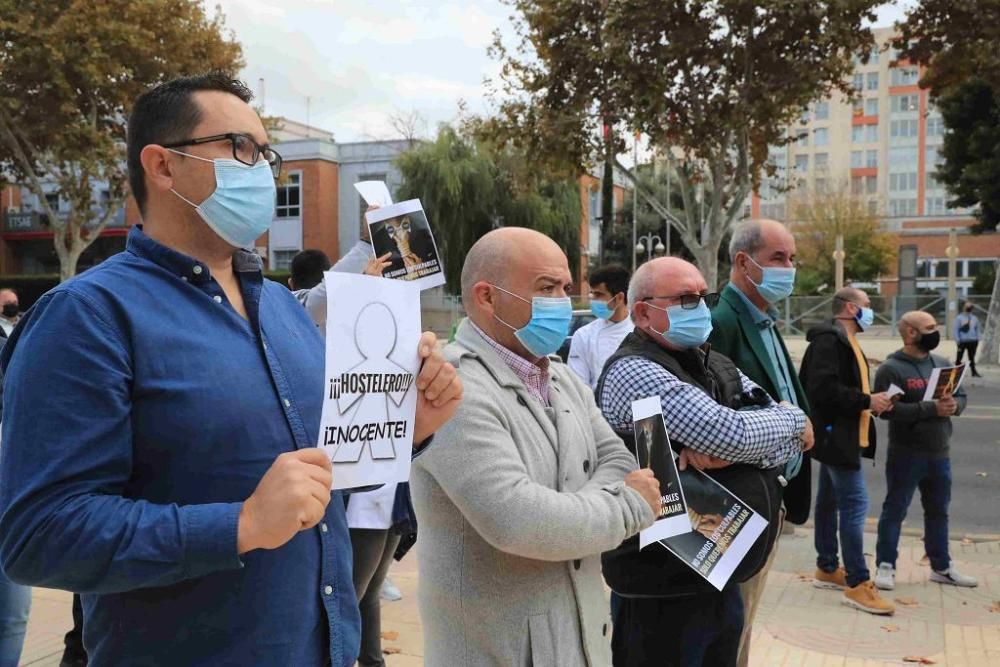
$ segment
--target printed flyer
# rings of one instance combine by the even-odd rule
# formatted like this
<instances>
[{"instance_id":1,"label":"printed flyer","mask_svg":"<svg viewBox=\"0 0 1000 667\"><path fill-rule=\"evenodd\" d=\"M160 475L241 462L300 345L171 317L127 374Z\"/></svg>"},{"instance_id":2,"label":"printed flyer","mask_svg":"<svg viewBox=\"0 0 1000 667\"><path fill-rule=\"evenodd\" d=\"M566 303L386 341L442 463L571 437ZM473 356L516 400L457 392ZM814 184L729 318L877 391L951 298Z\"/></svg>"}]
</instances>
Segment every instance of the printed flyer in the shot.
<instances>
[{"instance_id":1,"label":"printed flyer","mask_svg":"<svg viewBox=\"0 0 1000 667\"><path fill-rule=\"evenodd\" d=\"M651 469L660 484L660 507L656 522L650 527L640 532L640 549L659 540L691 531L691 526L675 459L662 415L660 400L657 395L632 402L632 411L636 445L636 455L640 467Z\"/></svg>"},{"instance_id":2,"label":"printed flyer","mask_svg":"<svg viewBox=\"0 0 1000 667\"><path fill-rule=\"evenodd\" d=\"M934 368L929 379L923 400L928 401L937 400L946 395L953 395L961 385L964 380L968 367L967 363L956 366Z\"/></svg>"},{"instance_id":3,"label":"printed flyer","mask_svg":"<svg viewBox=\"0 0 1000 667\"><path fill-rule=\"evenodd\" d=\"M383 270L383 277L413 282L422 290L442 285L445 281L443 267L429 223L419 200L414 199L369 211L366 215L375 256L380 257L389 254L390 265Z\"/></svg>"}]
</instances>

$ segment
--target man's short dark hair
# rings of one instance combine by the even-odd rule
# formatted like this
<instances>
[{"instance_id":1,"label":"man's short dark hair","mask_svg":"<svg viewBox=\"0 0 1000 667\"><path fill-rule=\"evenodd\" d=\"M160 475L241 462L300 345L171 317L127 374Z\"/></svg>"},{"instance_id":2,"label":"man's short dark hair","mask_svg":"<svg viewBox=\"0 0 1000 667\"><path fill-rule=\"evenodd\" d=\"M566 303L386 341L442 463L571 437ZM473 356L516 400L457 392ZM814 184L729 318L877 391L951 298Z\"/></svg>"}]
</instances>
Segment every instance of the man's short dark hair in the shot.
<instances>
[{"instance_id":1,"label":"man's short dark hair","mask_svg":"<svg viewBox=\"0 0 1000 667\"><path fill-rule=\"evenodd\" d=\"M245 84L222 72L212 72L200 75L180 77L157 86L145 92L136 99L127 125L127 163L130 188L141 213L145 213L147 194L140 156L143 149L150 144L164 144L186 140L201 120L201 109L193 98L194 93L204 91L217 91L229 93L248 103L253 99L253 94Z\"/></svg>"},{"instance_id":2,"label":"man's short dark hair","mask_svg":"<svg viewBox=\"0 0 1000 667\"><path fill-rule=\"evenodd\" d=\"M315 249L307 249L296 254L291 261L291 286L293 290L306 289L312 288L321 282L323 278L323 273L331 268L331 261L323 251Z\"/></svg>"},{"instance_id":3,"label":"man's short dark hair","mask_svg":"<svg viewBox=\"0 0 1000 667\"><path fill-rule=\"evenodd\" d=\"M834 316L839 315L845 311L848 303L853 303L857 305L856 301L860 296L864 294L863 290L852 287L845 287L837 291L832 302L832 313Z\"/></svg>"},{"instance_id":4,"label":"man's short dark hair","mask_svg":"<svg viewBox=\"0 0 1000 667\"><path fill-rule=\"evenodd\" d=\"M630 277L629 271L619 265L606 265L598 268L590 274L588 281L591 286L604 284L612 296L622 293L627 293Z\"/></svg>"}]
</instances>

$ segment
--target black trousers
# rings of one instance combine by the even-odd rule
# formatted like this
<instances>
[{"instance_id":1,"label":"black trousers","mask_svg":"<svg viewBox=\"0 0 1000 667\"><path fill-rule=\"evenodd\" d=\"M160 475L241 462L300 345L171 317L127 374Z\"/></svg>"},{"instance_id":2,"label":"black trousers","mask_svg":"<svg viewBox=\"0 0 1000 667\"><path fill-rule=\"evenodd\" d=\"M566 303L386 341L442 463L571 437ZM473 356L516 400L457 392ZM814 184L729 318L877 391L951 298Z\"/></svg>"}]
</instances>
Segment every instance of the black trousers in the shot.
<instances>
[{"instance_id":1,"label":"black trousers","mask_svg":"<svg viewBox=\"0 0 1000 667\"><path fill-rule=\"evenodd\" d=\"M975 360L979 341L969 341L967 342L959 342L957 345L957 354L956 365L960 364L962 360L964 352L967 350L969 355L969 360L971 371L975 374L977 373L975 364Z\"/></svg>"},{"instance_id":2,"label":"black trousers","mask_svg":"<svg viewBox=\"0 0 1000 667\"><path fill-rule=\"evenodd\" d=\"M620 608L614 622L612 641L613 667L730 667L736 665L744 619L743 602L737 585L731 585L721 592L677 599L663 598L620 598Z\"/></svg>"},{"instance_id":3,"label":"black trousers","mask_svg":"<svg viewBox=\"0 0 1000 667\"><path fill-rule=\"evenodd\" d=\"M400 535L391 530L365 529L350 528L353 556L353 576L361 617L361 644L358 665L362 667L381 667L385 665L381 645L380 602L381 587L393 559L393 555L400 540Z\"/></svg>"},{"instance_id":4,"label":"black trousers","mask_svg":"<svg viewBox=\"0 0 1000 667\"><path fill-rule=\"evenodd\" d=\"M79 594L74 594L72 607L73 627L65 636L64 641L65 649L59 667L82 667L88 664L88 657L83 644L83 616L81 600Z\"/></svg>"}]
</instances>

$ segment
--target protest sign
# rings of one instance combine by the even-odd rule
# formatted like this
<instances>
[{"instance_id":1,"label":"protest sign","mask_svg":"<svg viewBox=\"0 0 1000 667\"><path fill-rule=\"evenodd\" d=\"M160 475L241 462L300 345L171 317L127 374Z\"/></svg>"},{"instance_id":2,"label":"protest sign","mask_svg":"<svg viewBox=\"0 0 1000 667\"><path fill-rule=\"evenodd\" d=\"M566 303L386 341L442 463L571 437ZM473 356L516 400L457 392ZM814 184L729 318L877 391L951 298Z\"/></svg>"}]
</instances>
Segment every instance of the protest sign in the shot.
<instances>
[{"instance_id":1,"label":"protest sign","mask_svg":"<svg viewBox=\"0 0 1000 667\"><path fill-rule=\"evenodd\" d=\"M345 489L368 485L407 481L409 477L416 399L415 381L420 364L417 348L421 332L419 289L412 283L330 271L324 275L328 297L337 308L328 308L324 397L318 445L327 453L333 464L333 489Z\"/></svg>"},{"instance_id":2,"label":"protest sign","mask_svg":"<svg viewBox=\"0 0 1000 667\"><path fill-rule=\"evenodd\" d=\"M367 212L366 220L369 227L374 253L378 257L390 254L390 265L383 270L383 277L413 282L421 289L426 289L444 284L445 280L442 263L428 222L419 200L409 200Z\"/></svg>"},{"instance_id":3,"label":"protest sign","mask_svg":"<svg viewBox=\"0 0 1000 667\"><path fill-rule=\"evenodd\" d=\"M689 532L660 540L661 544L716 588L721 591L757 539L767 529L768 521L713 479L693 467L679 472L680 481L687 507L691 528Z\"/></svg>"},{"instance_id":4,"label":"protest sign","mask_svg":"<svg viewBox=\"0 0 1000 667\"><path fill-rule=\"evenodd\" d=\"M658 395L632 402L632 411L636 444L636 456L640 467L651 469L660 484L660 505L655 524L640 532L640 549L661 539L691 531L691 525L675 460L662 414L661 404Z\"/></svg>"},{"instance_id":5,"label":"protest sign","mask_svg":"<svg viewBox=\"0 0 1000 667\"><path fill-rule=\"evenodd\" d=\"M392 205L392 197L385 182L381 181L361 181L355 183L354 187L369 206L378 206L380 207Z\"/></svg>"},{"instance_id":6,"label":"protest sign","mask_svg":"<svg viewBox=\"0 0 1000 667\"><path fill-rule=\"evenodd\" d=\"M967 369L967 364L961 364L956 366L942 367L935 367L932 371L923 399L925 401L939 400L946 395L952 395L961 385L964 380Z\"/></svg>"}]
</instances>

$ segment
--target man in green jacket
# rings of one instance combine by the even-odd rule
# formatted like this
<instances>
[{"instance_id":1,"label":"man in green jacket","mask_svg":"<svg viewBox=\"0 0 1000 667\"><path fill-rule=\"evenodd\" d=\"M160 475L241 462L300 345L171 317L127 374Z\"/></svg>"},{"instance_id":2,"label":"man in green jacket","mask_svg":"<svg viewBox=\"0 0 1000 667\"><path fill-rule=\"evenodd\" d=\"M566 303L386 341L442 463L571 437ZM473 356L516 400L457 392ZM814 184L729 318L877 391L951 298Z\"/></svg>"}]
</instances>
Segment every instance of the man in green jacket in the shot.
<instances>
[{"instance_id":1,"label":"man in green jacket","mask_svg":"<svg viewBox=\"0 0 1000 667\"><path fill-rule=\"evenodd\" d=\"M732 269L729 282L712 312L713 331L709 339L713 349L730 358L744 374L761 387L776 401L795 405L808 414L808 404L794 366L779 332L774 305L790 295L794 286L796 247L794 237L780 221L764 220L745 220L734 229L729 248ZM811 499L808 454L800 454L786 465L785 477L789 482L784 495L786 519L801 525L808 518ZM760 572L741 586L746 616L738 663L742 667L748 664L750 638L752 623L777 546L777 541L766 565Z\"/></svg>"}]
</instances>

